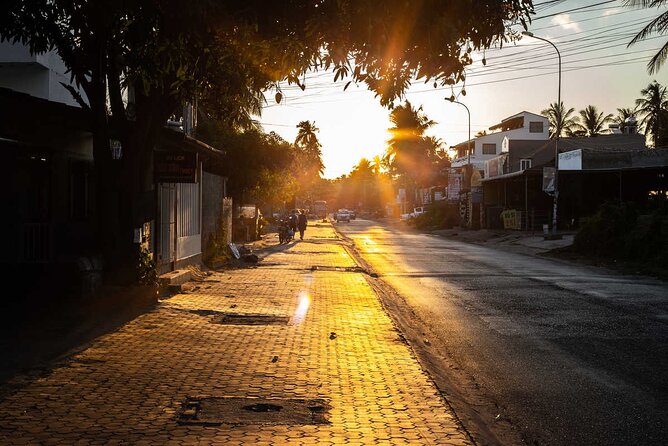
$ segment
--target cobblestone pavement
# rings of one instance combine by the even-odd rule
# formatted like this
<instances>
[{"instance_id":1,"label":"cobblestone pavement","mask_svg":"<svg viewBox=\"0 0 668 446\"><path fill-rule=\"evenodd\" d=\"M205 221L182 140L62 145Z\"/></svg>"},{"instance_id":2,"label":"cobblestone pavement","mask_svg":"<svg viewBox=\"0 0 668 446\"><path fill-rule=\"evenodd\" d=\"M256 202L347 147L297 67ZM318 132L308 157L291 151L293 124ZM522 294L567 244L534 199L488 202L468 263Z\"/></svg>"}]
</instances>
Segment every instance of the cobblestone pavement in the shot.
<instances>
[{"instance_id":1,"label":"cobblestone pavement","mask_svg":"<svg viewBox=\"0 0 668 446\"><path fill-rule=\"evenodd\" d=\"M115 332L105 335L0 401L0 444L88 445L99 444L166 445L366 445L433 444L468 445L472 443L389 320L363 274L353 268L355 264L328 223L311 224L304 240L268 249L258 267L217 271L197 284L193 292L164 299L156 310L138 317ZM306 424L281 418L290 414L270 405L274 398L301 400L323 400L324 423ZM251 421L238 421L228 412L218 414L195 404L199 401L230 401L226 397L247 398ZM228 314L289 316L289 323L262 325L228 325L219 323ZM277 415L278 422L261 417Z\"/></svg>"}]
</instances>

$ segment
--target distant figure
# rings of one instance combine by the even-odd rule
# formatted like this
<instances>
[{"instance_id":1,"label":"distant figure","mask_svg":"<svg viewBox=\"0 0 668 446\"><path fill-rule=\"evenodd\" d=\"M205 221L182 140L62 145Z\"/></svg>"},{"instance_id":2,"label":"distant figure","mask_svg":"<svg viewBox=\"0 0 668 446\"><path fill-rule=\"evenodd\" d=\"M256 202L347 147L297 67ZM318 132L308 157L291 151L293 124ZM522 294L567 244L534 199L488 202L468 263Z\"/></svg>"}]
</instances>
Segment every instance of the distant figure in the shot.
<instances>
[{"instance_id":1,"label":"distant figure","mask_svg":"<svg viewBox=\"0 0 668 446\"><path fill-rule=\"evenodd\" d=\"M298 210L294 209L290 211L290 214L288 218L288 223L293 233L296 233L298 226L298 220L297 211Z\"/></svg>"},{"instance_id":2,"label":"distant figure","mask_svg":"<svg viewBox=\"0 0 668 446\"><path fill-rule=\"evenodd\" d=\"M300 240L304 240L304 235L307 225L307 217L303 209L302 208L297 216L298 218L298 222L297 224L300 235Z\"/></svg>"}]
</instances>

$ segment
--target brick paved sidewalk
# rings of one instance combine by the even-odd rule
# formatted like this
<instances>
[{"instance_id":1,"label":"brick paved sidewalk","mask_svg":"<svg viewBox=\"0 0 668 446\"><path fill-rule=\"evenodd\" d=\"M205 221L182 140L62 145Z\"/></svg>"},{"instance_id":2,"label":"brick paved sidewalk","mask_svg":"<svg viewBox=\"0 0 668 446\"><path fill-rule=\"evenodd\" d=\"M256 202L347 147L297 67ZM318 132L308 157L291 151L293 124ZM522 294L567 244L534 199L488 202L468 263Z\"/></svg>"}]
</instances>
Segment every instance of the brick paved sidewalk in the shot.
<instances>
[{"instance_id":1,"label":"brick paved sidewalk","mask_svg":"<svg viewBox=\"0 0 668 446\"><path fill-rule=\"evenodd\" d=\"M308 228L305 240L269 249L257 268L216 271L189 294L179 294L161 302L157 309L141 316L116 331L97 339L86 349L55 366L53 370L0 402L0 444L88 445L99 444L164 445L327 445L472 444L394 327L373 292L329 224L315 223ZM243 316L274 316L270 319L238 320Z\"/></svg>"}]
</instances>

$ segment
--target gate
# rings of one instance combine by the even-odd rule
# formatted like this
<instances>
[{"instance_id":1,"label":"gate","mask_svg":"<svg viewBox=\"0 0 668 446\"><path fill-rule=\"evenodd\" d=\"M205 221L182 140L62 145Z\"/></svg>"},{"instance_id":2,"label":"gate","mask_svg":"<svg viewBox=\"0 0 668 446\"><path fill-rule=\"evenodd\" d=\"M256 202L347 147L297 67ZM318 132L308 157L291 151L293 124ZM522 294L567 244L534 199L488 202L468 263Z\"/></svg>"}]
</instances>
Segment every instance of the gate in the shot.
<instances>
[{"instance_id":1,"label":"gate","mask_svg":"<svg viewBox=\"0 0 668 446\"><path fill-rule=\"evenodd\" d=\"M158 261L160 274L180 268L180 264L189 259L201 254L201 183L160 183L159 188L160 216L160 227Z\"/></svg>"}]
</instances>

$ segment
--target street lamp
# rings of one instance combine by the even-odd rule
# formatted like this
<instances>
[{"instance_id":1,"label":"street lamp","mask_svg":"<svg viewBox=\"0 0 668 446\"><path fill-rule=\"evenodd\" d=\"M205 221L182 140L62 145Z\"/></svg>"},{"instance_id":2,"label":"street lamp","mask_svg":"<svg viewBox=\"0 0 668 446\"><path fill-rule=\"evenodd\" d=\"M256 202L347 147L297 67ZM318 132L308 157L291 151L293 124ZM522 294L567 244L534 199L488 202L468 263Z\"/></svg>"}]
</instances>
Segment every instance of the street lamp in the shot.
<instances>
[{"instance_id":1,"label":"street lamp","mask_svg":"<svg viewBox=\"0 0 668 446\"><path fill-rule=\"evenodd\" d=\"M450 102L455 103L461 105L466 109L468 116L468 139L467 143L468 159L468 168L470 170L472 178L473 169L471 165L471 134L470 115L470 111L467 106L463 103L455 100L454 95L448 98L447 98ZM472 216L469 212L467 225L471 226ZM470 182L469 185L470 188Z\"/></svg>"},{"instance_id":2,"label":"street lamp","mask_svg":"<svg viewBox=\"0 0 668 446\"><path fill-rule=\"evenodd\" d=\"M554 183L553 212L552 233L553 237L556 237L557 227L558 193L559 195L558 186L559 155L558 144L561 131L561 127L563 116L560 116L556 124L555 149L555 162ZM561 75L562 71L561 66L561 56L557 47L550 41L544 38L536 36L532 33L528 31L521 32L525 36L531 37L548 43L554 48L557 53L558 59L558 96L557 107L561 108Z\"/></svg>"},{"instance_id":3,"label":"street lamp","mask_svg":"<svg viewBox=\"0 0 668 446\"><path fill-rule=\"evenodd\" d=\"M470 166L471 160L471 146L470 148L471 140L471 130L470 111L467 106L463 103L455 100L453 95L453 97L447 98L450 102L462 105L466 110L468 114L468 143L467 141L468 147L467 149L468 153L468 163Z\"/></svg>"}]
</instances>

